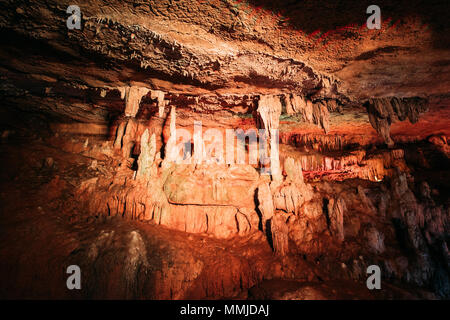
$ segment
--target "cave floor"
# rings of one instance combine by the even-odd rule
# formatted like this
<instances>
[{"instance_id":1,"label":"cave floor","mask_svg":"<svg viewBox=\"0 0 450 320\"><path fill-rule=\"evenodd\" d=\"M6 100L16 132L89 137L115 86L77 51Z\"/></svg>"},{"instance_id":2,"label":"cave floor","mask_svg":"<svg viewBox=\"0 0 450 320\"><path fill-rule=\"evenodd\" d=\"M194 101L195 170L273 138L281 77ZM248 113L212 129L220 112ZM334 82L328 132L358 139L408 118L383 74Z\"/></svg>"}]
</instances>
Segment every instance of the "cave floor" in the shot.
<instances>
[{"instance_id":1,"label":"cave floor","mask_svg":"<svg viewBox=\"0 0 450 320\"><path fill-rule=\"evenodd\" d=\"M219 240L205 234L192 234L171 230L163 226L126 220L116 217L94 217L79 211L74 193L75 186L92 174L88 169L91 159L76 153L66 152L38 140L22 139L0 143L2 168L0 180L1 213L0 218L0 271L1 282L0 297L10 299L115 299L121 298L144 299L359 299L406 299L422 297L428 293L413 288L404 289L388 284L383 292L369 291L363 283L351 280L333 281L323 281L325 277L319 267L298 257L288 257L298 260L291 280L277 278L277 271L286 267L288 263L274 254L262 233L248 237L236 237L226 240ZM83 290L68 290L66 286L66 268L74 263L82 269Z\"/></svg>"}]
</instances>

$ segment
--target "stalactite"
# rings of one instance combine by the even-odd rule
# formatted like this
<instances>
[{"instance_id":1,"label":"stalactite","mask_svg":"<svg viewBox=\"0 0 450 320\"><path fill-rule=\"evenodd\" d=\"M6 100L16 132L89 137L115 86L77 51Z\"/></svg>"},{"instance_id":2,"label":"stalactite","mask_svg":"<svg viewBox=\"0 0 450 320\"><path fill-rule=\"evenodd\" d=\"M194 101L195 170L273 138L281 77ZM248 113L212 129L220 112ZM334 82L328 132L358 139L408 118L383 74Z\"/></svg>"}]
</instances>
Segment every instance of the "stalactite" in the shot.
<instances>
[{"instance_id":1,"label":"stalactite","mask_svg":"<svg viewBox=\"0 0 450 320\"><path fill-rule=\"evenodd\" d=\"M169 117L170 119L170 136L165 147L165 160L171 162L176 162L177 158L176 135L176 108L172 105Z\"/></svg>"},{"instance_id":2,"label":"stalactite","mask_svg":"<svg viewBox=\"0 0 450 320\"><path fill-rule=\"evenodd\" d=\"M164 114L164 107L166 106L166 102L164 99L165 94L163 91L157 90L151 90L151 99L157 99L158 109L158 113L160 118L162 118Z\"/></svg>"},{"instance_id":3,"label":"stalactite","mask_svg":"<svg viewBox=\"0 0 450 320\"><path fill-rule=\"evenodd\" d=\"M329 112L337 112L342 113L342 107L337 100L333 99L326 101L327 107Z\"/></svg>"},{"instance_id":4,"label":"stalactite","mask_svg":"<svg viewBox=\"0 0 450 320\"><path fill-rule=\"evenodd\" d=\"M120 93L122 101L124 98L125 100L126 92L126 88L128 87L118 87L116 88Z\"/></svg>"},{"instance_id":5,"label":"stalactite","mask_svg":"<svg viewBox=\"0 0 450 320\"><path fill-rule=\"evenodd\" d=\"M261 96L258 105L257 113L258 113L260 121L258 127L266 130L268 134L269 139L270 155L270 164L272 179L275 181L281 181L282 177L279 158L278 142L278 138L279 118L281 114L282 109L282 105L279 97L275 96Z\"/></svg>"},{"instance_id":6,"label":"stalactite","mask_svg":"<svg viewBox=\"0 0 450 320\"><path fill-rule=\"evenodd\" d=\"M326 135L329 131L329 114L328 109L325 102L324 101L320 101L313 104L313 120L315 124L320 125L324 130Z\"/></svg>"},{"instance_id":7,"label":"stalactite","mask_svg":"<svg viewBox=\"0 0 450 320\"><path fill-rule=\"evenodd\" d=\"M273 203L271 191L269 185L266 183L259 186L257 192L257 197L259 204L258 208L261 214L261 218L262 228L264 230L266 230L266 225L268 220L272 218L274 213L274 205Z\"/></svg>"},{"instance_id":8,"label":"stalactite","mask_svg":"<svg viewBox=\"0 0 450 320\"><path fill-rule=\"evenodd\" d=\"M114 149L122 149L122 156L129 159L136 140L137 124L135 117L138 112L141 99L149 92L149 89L141 87L133 87L120 87L116 88L121 92L121 99L125 98L125 109L124 114L125 118L123 118L119 124L114 143Z\"/></svg>"},{"instance_id":9,"label":"stalactite","mask_svg":"<svg viewBox=\"0 0 450 320\"><path fill-rule=\"evenodd\" d=\"M114 148L117 149L121 149L122 145L122 140L127 122L123 121L121 121L117 129L114 145Z\"/></svg>"},{"instance_id":10,"label":"stalactite","mask_svg":"<svg viewBox=\"0 0 450 320\"><path fill-rule=\"evenodd\" d=\"M305 122L317 124L324 129L325 133L328 133L329 129L329 108L337 108L335 102L318 101L314 103L299 95L292 94L288 96L284 95L284 101L286 108L286 114L300 114Z\"/></svg>"},{"instance_id":11,"label":"stalactite","mask_svg":"<svg viewBox=\"0 0 450 320\"><path fill-rule=\"evenodd\" d=\"M389 147L394 147L394 142L390 136L390 125L395 122L399 121L403 121L408 118L411 123L416 123L419 118L419 114L428 111L427 100L420 98L403 98L389 97L387 98L383 98L369 99L365 104L369 116L369 120L372 126L384 140Z\"/></svg>"},{"instance_id":12,"label":"stalactite","mask_svg":"<svg viewBox=\"0 0 450 320\"><path fill-rule=\"evenodd\" d=\"M126 102L125 111L125 116L130 117L135 117L139 109L139 105L141 100L150 90L146 88L142 87L138 87L132 86L131 87L127 87L125 91L125 104Z\"/></svg>"},{"instance_id":13,"label":"stalactite","mask_svg":"<svg viewBox=\"0 0 450 320\"><path fill-rule=\"evenodd\" d=\"M137 128L137 123L136 119L132 118L130 118L126 124L125 131L125 132L122 139L122 156L125 158L130 158L131 154L131 152L135 144Z\"/></svg>"}]
</instances>

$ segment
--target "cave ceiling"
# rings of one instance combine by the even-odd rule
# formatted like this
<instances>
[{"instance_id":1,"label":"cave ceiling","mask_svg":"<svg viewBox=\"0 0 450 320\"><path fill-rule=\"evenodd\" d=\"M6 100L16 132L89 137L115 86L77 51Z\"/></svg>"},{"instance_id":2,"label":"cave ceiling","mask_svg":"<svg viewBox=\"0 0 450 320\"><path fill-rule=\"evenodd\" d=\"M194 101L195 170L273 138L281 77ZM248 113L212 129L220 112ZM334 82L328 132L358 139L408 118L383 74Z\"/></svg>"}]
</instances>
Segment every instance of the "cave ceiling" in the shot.
<instances>
[{"instance_id":1,"label":"cave ceiling","mask_svg":"<svg viewBox=\"0 0 450 320\"><path fill-rule=\"evenodd\" d=\"M135 86L164 91L167 99L177 101L180 108L191 97L206 100L217 109L239 107L250 97L263 94L297 94L316 99L335 99L344 104L342 121L363 116L369 123L362 104L371 98L392 97L420 97L429 99L432 111L448 99L450 76L448 9L441 1L379 1L383 28L370 30L366 26L368 1L329 2L325 1L246 1L230 0L202 1L198 0L118 1L79 1L82 16L82 29L69 30L66 25L68 1L2 1L0 20L1 35L0 66L1 72L0 87L4 105L30 111L43 110L56 118L99 123L123 112L124 103L117 88ZM205 103L198 111L214 108Z\"/></svg>"}]
</instances>

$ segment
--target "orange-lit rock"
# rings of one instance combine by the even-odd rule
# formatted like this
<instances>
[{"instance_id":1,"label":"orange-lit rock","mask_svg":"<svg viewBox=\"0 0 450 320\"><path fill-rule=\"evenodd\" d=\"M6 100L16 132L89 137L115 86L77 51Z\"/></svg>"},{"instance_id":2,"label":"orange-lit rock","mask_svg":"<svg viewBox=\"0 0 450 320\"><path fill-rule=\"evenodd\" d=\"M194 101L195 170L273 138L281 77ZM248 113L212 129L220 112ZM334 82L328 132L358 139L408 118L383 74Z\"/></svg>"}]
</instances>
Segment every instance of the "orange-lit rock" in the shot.
<instances>
[{"instance_id":1,"label":"orange-lit rock","mask_svg":"<svg viewBox=\"0 0 450 320\"><path fill-rule=\"evenodd\" d=\"M383 1L381 29L368 29L365 23L367 7L362 1L352 0L335 5L328 1L196 1L180 0L140 1L92 0L81 5L82 29L67 30L65 5L53 0L28 2L6 0L1 3L0 90L0 210L0 299L354 299L449 299L450 291L448 238L450 233L450 147L450 60L447 3L409 0L408 5L389 0ZM66 290L68 265L78 265L82 271L82 290ZM380 266L383 290L367 290L367 266Z\"/></svg>"}]
</instances>

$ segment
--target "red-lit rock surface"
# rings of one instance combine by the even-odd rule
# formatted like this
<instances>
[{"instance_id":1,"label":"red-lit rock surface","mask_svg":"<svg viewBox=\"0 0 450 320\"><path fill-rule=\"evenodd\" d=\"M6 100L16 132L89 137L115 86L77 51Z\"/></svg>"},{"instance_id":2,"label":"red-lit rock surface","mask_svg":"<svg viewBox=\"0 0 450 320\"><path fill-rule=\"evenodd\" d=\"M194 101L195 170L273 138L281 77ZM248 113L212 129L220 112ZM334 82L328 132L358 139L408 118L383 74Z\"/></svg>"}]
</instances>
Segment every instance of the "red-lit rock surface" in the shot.
<instances>
[{"instance_id":1,"label":"red-lit rock surface","mask_svg":"<svg viewBox=\"0 0 450 320\"><path fill-rule=\"evenodd\" d=\"M68 31L66 25L68 1L3 1L0 5L0 94L3 102L0 111L0 201L0 277L2 298L124 298L157 299L251 298L258 299L359 299L450 298L449 251L449 173L450 101L448 4L382 1L382 29L369 31L365 26L367 4L356 0L337 5L326 1L195 1L154 1L138 3L96 0L80 5L83 16L83 29ZM271 163L252 163L251 150L256 150L258 129L267 129L267 155ZM78 264L83 271L83 291L66 290L66 266ZM382 291L369 291L365 285L367 266L375 264L382 268ZM231 152L225 142L230 128L241 135ZM244 163L227 163L242 154ZM199 139L215 132L214 140Z\"/></svg>"}]
</instances>

